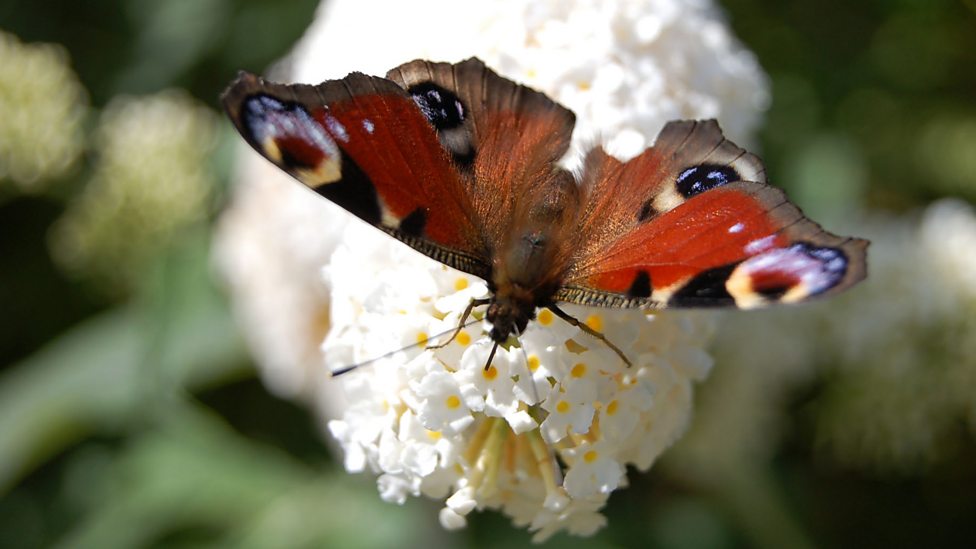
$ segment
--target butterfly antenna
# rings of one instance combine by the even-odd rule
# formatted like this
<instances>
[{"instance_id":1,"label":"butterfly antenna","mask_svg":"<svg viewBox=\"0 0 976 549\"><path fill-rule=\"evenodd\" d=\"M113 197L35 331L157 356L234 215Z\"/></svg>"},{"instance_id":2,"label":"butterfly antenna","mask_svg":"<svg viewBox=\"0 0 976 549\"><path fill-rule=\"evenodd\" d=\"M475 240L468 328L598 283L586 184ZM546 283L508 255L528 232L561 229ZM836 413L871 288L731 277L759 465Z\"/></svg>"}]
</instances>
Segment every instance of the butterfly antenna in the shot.
<instances>
[{"instance_id":1,"label":"butterfly antenna","mask_svg":"<svg viewBox=\"0 0 976 549\"><path fill-rule=\"evenodd\" d=\"M473 324L476 320L471 323L465 324L466 321L475 307L489 303L491 299L485 298L471 300L462 314L458 323L458 324L450 338L444 342L434 345L429 345L426 349L437 349L445 347L453 341L461 331L464 328ZM437 337L445 334L439 334Z\"/></svg>"},{"instance_id":2,"label":"butterfly antenna","mask_svg":"<svg viewBox=\"0 0 976 549\"><path fill-rule=\"evenodd\" d=\"M516 337L518 341L520 350L525 362L526 371L528 375L528 380L532 388L533 396L535 402L539 402L540 400L537 387L536 387L533 374L529 366L529 359L520 339L521 335L519 332L517 327L515 327Z\"/></svg>"},{"instance_id":3,"label":"butterfly antenna","mask_svg":"<svg viewBox=\"0 0 976 549\"><path fill-rule=\"evenodd\" d=\"M426 341L411 344L401 348L393 350L382 355L369 359L365 361L342 367L335 370L331 371L331 376L336 377L347 373L358 368L389 357L406 350L426 344ZM459 331L480 321L478 319L474 319L465 324L459 324L458 327L449 329L434 335L431 339L435 339L454 331ZM429 346L424 349L434 349L442 347L443 345L438 346Z\"/></svg>"},{"instance_id":4,"label":"butterfly antenna","mask_svg":"<svg viewBox=\"0 0 976 549\"><path fill-rule=\"evenodd\" d=\"M581 329L584 332L599 339L617 354L629 368L633 364L619 348L606 338L604 334L593 329L584 323L560 309L554 304L549 304L547 307L559 317L570 324Z\"/></svg>"}]
</instances>

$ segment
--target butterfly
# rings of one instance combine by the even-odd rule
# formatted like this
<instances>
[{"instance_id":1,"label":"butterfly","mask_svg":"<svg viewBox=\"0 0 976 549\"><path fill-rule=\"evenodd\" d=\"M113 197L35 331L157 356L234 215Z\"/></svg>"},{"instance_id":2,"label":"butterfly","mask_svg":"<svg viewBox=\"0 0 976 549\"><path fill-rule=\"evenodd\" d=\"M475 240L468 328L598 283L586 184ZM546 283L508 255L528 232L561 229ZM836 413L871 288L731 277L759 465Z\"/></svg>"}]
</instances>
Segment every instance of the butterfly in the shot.
<instances>
[{"instance_id":1,"label":"butterfly","mask_svg":"<svg viewBox=\"0 0 976 549\"><path fill-rule=\"evenodd\" d=\"M424 255L485 280L491 296L470 302L457 329L476 306L485 306L494 348L522 332L543 306L611 346L629 364L626 356L602 335L560 309L558 303L627 308L718 307L755 308L777 303L795 303L843 291L866 277L866 240L829 234L789 202L782 191L768 185L761 160L725 138L715 120L670 122L661 130L652 147L625 163L597 147L588 152L577 175L558 165L569 147L576 115L543 94L498 75L475 57L456 64L416 60L390 70L385 78L356 73L317 85L273 83L243 71L222 95L224 108L244 139L263 156L315 192Z\"/></svg>"}]
</instances>

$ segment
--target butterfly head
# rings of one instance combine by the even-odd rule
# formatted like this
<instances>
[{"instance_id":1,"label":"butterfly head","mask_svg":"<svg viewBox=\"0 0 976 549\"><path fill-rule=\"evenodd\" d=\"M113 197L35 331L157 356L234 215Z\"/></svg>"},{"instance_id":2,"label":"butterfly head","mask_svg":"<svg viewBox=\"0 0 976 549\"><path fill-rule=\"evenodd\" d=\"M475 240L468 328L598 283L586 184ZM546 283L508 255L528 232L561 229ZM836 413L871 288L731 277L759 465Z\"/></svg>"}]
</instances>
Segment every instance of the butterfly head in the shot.
<instances>
[{"instance_id":1,"label":"butterfly head","mask_svg":"<svg viewBox=\"0 0 976 549\"><path fill-rule=\"evenodd\" d=\"M486 319L492 326L489 335L492 340L499 343L505 342L511 334L515 333L519 334L524 332L529 321L535 318L536 302L536 295L530 290L516 284L507 284L499 287L493 296L486 314Z\"/></svg>"}]
</instances>

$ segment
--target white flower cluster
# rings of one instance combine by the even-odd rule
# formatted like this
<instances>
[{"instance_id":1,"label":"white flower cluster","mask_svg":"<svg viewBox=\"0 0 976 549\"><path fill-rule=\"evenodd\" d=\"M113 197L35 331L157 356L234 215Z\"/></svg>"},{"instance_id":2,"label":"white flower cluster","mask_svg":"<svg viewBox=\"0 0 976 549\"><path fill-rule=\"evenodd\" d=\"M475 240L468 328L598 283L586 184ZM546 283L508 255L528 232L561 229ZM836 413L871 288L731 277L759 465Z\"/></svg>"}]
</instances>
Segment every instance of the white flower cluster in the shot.
<instances>
[{"instance_id":1,"label":"white flower cluster","mask_svg":"<svg viewBox=\"0 0 976 549\"><path fill-rule=\"evenodd\" d=\"M669 120L688 118L718 118L727 136L741 144L747 144L768 102L767 81L753 54L739 45L711 0L501 0L490 2L458 2L454 0L426 0L415 2L387 2L383 0L336 0L323 3L322 13L297 48L289 78L306 83L341 77L353 71L382 75L391 68L415 58L454 62L476 55L501 74L545 92L578 115L574 141L585 150L600 142L620 158L631 158L650 145L658 130ZM377 37L396 47L375 47Z\"/></svg>"},{"instance_id":2,"label":"white flower cluster","mask_svg":"<svg viewBox=\"0 0 976 549\"><path fill-rule=\"evenodd\" d=\"M500 347L486 369L491 345L484 322L471 323L442 349L425 349L425 342L447 340L459 317L470 300L487 294L481 280L449 269L400 245L392 246L372 228L351 223L325 271L331 290L331 328L323 348L332 369L376 358L385 351L411 347L365 365L334 381L343 384L350 405L328 427L343 448L348 471L378 471L381 496L400 503L409 495L448 496L441 520L447 528L464 525L464 516L475 508L498 508L543 538L563 527L581 535L591 533L604 522L598 512L611 492L624 482L625 463L646 470L685 428L690 414L692 382L705 378L712 360L702 347L709 337L709 322L696 316L566 307L569 312L610 337L635 363L630 368L607 346L544 309L512 348ZM362 272L381 273L373 278Z\"/></svg>"},{"instance_id":3,"label":"white flower cluster","mask_svg":"<svg viewBox=\"0 0 976 549\"><path fill-rule=\"evenodd\" d=\"M705 377L712 360L703 350L710 336L710 316L566 307L569 312L603 333L635 362L629 369L607 346L543 310L514 346L500 348L486 371L490 346L482 321L465 327L447 347L426 351L423 342L447 340L469 300L487 293L483 281L452 271L351 218L281 175L274 177L248 153L234 205L223 220L217 250L268 383L281 394L301 396L316 404L342 448L347 470L376 472L381 495L390 502L421 494L446 501L440 520L446 528L461 527L473 508L498 508L542 539L561 529L589 535L606 522L600 512L610 492L624 484L626 463L645 470L682 432L690 419L692 383ZM276 78L314 82L358 71L376 75L413 58L455 61L476 55L503 75L542 90L578 113L575 142L586 147L609 139L610 150L623 157L639 153L670 119L717 117L731 138L746 142L766 100L766 81L751 55L734 42L711 1L638 1L619 2L507 0L481 3L434 0L406 3L332 0ZM327 371L378 358L339 379L328 379ZM397 47L376 48L376 36Z\"/></svg>"},{"instance_id":4,"label":"white flower cluster","mask_svg":"<svg viewBox=\"0 0 976 549\"><path fill-rule=\"evenodd\" d=\"M70 67L67 53L62 47L52 44L23 44L14 36L0 31L0 180L15 183L21 191L37 191L46 181L59 177L68 171L78 158L83 146L82 123L86 113L87 93Z\"/></svg>"}]
</instances>

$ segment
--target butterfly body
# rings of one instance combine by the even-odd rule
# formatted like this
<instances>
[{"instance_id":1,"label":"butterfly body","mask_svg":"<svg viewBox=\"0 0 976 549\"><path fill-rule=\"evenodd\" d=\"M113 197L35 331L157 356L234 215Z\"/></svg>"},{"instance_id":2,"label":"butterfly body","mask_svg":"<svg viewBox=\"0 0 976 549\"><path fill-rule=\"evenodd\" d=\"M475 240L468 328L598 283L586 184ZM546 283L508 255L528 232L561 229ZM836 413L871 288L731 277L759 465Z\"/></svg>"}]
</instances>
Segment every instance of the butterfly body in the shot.
<instances>
[{"instance_id":1,"label":"butterfly body","mask_svg":"<svg viewBox=\"0 0 976 549\"><path fill-rule=\"evenodd\" d=\"M496 343L523 332L538 308L564 302L603 307L759 307L776 303L794 303L839 292L864 279L866 241L832 235L807 218L778 190L766 184L764 168L758 158L725 139L715 121L678 121L667 124L650 149L624 163L597 148L589 152L577 176L557 164L568 150L575 115L542 94L497 75L476 58L453 64L415 60L392 70L383 78L356 73L315 86L274 84L244 72L223 95L224 106L243 137L261 154L322 196L415 249L447 265L483 278L491 291L486 316Z\"/></svg>"}]
</instances>

